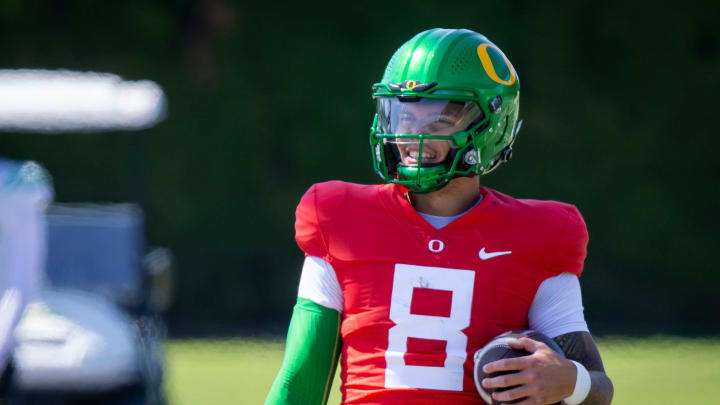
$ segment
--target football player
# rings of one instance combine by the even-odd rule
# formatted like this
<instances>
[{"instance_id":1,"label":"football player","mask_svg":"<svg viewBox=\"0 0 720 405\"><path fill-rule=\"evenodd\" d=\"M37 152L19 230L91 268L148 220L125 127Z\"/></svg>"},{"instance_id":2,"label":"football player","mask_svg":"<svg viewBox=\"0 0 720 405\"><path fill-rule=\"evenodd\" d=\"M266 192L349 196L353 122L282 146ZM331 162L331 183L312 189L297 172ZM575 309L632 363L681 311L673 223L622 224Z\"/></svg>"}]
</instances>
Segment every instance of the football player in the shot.
<instances>
[{"instance_id":1,"label":"football player","mask_svg":"<svg viewBox=\"0 0 720 405\"><path fill-rule=\"evenodd\" d=\"M381 82L372 86L378 109L369 135L374 169L386 185L361 185L335 181L313 185L302 198L296 210L296 241L306 256L281 368L265 404L325 404L337 362L341 362L342 404L482 404L473 379L473 354L496 335L509 330L535 329L555 339L567 357L562 357L540 342L523 337L511 344L532 353L525 357L495 361L485 366L485 372L516 371L481 381L485 388L509 388L493 393L495 401L525 404L609 404L614 392L584 318L578 277L583 269L588 236L583 218L574 206L554 201L520 200L479 185L479 178L510 158L519 127L519 79L507 56L484 36L465 29L433 29L420 33L400 47L390 59Z\"/></svg>"},{"instance_id":2,"label":"football player","mask_svg":"<svg viewBox=\"0 0 720 405\"><path fill-rule=\"evenodd\" d=\"M0 404L7 393L13 372L12 361L12 352L14 345L13 333L26 305L34 295L39 285L44 266L46 225L45 220L45 210L52 197L52 189L48 174L41 166L34 162L18 162L0 159Z\"/></svg>"}]
</instances>

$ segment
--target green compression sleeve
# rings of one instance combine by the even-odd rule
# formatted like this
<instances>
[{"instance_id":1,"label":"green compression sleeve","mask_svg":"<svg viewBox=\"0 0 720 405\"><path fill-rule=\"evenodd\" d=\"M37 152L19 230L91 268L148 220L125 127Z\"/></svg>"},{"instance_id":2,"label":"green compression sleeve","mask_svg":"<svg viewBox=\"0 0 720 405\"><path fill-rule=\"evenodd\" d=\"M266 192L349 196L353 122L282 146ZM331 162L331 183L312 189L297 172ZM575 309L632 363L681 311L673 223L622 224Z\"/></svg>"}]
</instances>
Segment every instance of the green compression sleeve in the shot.
<instances>
[{"instance_id":1,"label":"green compression sleeve","mask_svg":"<svg viewBox=\"0 0 720 405\"><path fill-rule=\"evenodd\" d=\"M292 316L288 333L283 363L266 399L265 405L326 405L335 372L340 349L339 327L340 323L340 313L336 310L324 307L309 300L298 297Z\"/></svg>"}]
</instances>

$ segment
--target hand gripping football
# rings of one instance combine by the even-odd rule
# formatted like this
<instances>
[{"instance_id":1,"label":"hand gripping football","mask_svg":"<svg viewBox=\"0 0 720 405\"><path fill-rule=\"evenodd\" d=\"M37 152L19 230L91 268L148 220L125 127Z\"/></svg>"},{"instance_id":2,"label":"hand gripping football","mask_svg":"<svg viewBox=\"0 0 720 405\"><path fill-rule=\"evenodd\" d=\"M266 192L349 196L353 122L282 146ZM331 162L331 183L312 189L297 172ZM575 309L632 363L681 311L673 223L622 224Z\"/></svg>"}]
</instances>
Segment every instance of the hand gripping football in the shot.
<instances>
[{"instance_id":1,"label":"hand gripping football","mask_svg":"<svg viewBox=\"0 0 720 405\"><path fill-rule=\"evenodd\" d=\"M488 374L482 370L483 366L496 360L526 356L531 354L524 350L516 350L509 346L507 342L523 337L527 337L534 340L542 342L564 357L562 350L557 343L547 336L539 332L532 330L525 330L523 331L509 331L497 336L489 342L481 349L476 352L474 356L474 380L478 391L483 400L488 404L499 405L500 403L491 397L492 393L496 391L501 391L515 388L515 386L511 387L492 389L486 389L481 385L481 381L485 378L497 376L517 372L515 371L507 371ZM520 398L515 400L504 402L509 404L520 402L526 398Z\"/></svg>"}]
</instances>

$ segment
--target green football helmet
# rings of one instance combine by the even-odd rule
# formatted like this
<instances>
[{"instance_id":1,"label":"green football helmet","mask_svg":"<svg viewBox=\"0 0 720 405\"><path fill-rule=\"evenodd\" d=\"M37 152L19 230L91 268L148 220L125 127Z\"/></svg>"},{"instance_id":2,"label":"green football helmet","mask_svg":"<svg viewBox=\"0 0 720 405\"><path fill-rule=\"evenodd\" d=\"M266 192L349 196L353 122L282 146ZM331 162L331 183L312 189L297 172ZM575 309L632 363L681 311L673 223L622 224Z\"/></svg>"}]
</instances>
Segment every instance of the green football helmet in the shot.
<instances>
[{"instance_id":1,"label":"green football helmet","mask_svg":"<svg viewBox=\"0 0 720 405\"><path fill-rule=\"evenodd\" d=\"M384 181L403 185L413 192L423 193L438 190L455 177L488 173L512 157L512 147L521 124L518 120L519 104L519 79L513 67L501 50L482 35L466 29L432 29L418 34L400 47L389 61L381 82L373 84L373 96L378 106L370 133L370 139L374 170Z\"/></svg>"}]
</instances>

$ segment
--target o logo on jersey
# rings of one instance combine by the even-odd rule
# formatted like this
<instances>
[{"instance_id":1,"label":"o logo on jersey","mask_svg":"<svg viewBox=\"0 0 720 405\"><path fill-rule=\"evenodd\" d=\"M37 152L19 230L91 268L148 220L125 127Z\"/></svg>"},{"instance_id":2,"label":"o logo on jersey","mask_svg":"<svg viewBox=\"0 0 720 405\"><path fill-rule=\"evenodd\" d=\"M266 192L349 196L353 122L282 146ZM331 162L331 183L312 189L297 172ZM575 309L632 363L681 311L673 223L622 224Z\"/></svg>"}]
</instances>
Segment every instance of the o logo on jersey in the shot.
<instances>
[{"instance_id":1,"label":"o logo on jersey","mask_svg":"<svg viewBox=\"0 0 720 405\"><path fill-rule=\"evenodd\" d=\"M428 244L428 249L432 252L436 253L441 252L444 248L444 244L445 243L440 240L430 240Z\"/></svg>"},{"instance_id":2,"label":"o logo on jersey","mask_svg":"<svg viewBox=\"0 0 720 405\"><path fill-rule=\"evenodd\" d=\"M516 73L513 67L509 61L499 48L489 43L478 45L477 52L478 56L487 75L494 81L500 84L507 85L512 85L516 80ZM491 47L501 55L510 73L510 78L507 80L502 80L497 74L487 49L489 47Z\"/></svg>"}]
</instances>

